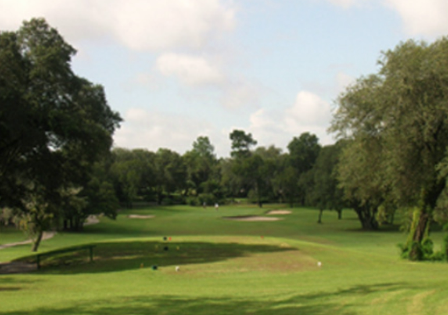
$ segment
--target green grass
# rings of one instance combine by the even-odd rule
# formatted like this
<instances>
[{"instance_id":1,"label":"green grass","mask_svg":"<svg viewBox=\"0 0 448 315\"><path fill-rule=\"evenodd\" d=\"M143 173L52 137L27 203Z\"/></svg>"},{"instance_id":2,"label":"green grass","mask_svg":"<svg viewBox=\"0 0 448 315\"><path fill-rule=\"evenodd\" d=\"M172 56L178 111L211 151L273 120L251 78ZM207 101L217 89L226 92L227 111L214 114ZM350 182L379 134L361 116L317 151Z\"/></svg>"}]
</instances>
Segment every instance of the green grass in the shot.
<instances>
[{"instance_id":1,"label":"green grass","mask_svg":"<svg viewBox=\"0 0 448 315\"><path fill-rule=\"evenodd\" d=\"M13 227L9 226L1 226L0 229L0 245L1 245L18 242L25 241L27 238L23 232L19 231Z\"/></svg>"},{"instance_id":2,"label":"green grass","mask_svg":"<svg viewBox=\"0 0 448 315\"><path fill-rule=\"evenodd\" d=\"M96 244L94 264L88 263L88 255L84 252L58 256L45 260L43 269L33 273L17 275L0 275L0 314L22 315L29 314L208 314L448 314L448 263L414 263L399 259L397 244L405 240L405 236L395 228L374 232L362 232L353 212L343 212L343 220L338 220L335 212L325 212L322 225L316 223L318 214L316 210L294 208L292 214L281 216L284 220L269 222L242 222L223 220L222 216L261 215L271 209L286 208L279 205L266 206L262 209L248 205L220 207L220 211L182 206L142 208L122 211L115 222L102 218L100 224L87 226L84 233L59 233L53 238L42 243L41 252L82 244ZM0 261L16 259L33 260L28 245L0 250ZM154 219L129 219L128 214L154 214ZM433 235L438 247L441 243L442 233L438 232ZM323 263L321 269L316 265L319 260ZM175 266L180 266L180 272L175 271ZM5 234L2 229L0 239Z\"/></svg>"}]
</instances>

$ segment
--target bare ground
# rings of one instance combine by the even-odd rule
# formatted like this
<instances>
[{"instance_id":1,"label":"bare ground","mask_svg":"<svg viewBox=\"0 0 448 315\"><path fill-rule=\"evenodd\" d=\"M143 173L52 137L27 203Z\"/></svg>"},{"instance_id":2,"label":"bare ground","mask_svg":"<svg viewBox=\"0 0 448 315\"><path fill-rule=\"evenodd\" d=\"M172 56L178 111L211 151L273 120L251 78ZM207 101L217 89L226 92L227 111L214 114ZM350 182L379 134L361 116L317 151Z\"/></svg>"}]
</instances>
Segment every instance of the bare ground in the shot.
<instances>
[{"instance_id":1,"label":"bare ground","mask_svg":"<svg viewBox=\"0 0 448 315\"><path fill-rule=\"evenodd\" d=\"M37 265L23 262L6 262L4 263L0 263L0 274L23 273L37 270ZM21 245L31 244L32 240L24 241L0 245L0 250L6 248ZM99 223L97 216L91 215L87 219L84 225L89 225ZM42 241L52 238L57 232L44 232L42 239Z\"/></svg>"},{"instance_id":2,"label":"bare ground","mask_svg":"<svg viewBox=\"0 0 448 315\"><path fill-rule=\"evenodd\" d=\"M155 217L154 215L142 215L132 214L127 216L128 218L139 219L151 219Z\"/></svg>"},{"instance_id":3,"label":"bare ground","mask_svg":"<svg viewBox=\"0 0 448 315\"><path fill-rule=\"evenodd\" d=\"M266 213L269 215L282 215L291 214L291 211L287 210L272 210Z\"/></svg>"},{"instance_id":4,"label":"bare ground","mask_svg":"<svg viewBox=\"0 0 448 315\"><path fill-rule=\"evenodd\" d=\"M238 216L234 217L224 217L222 218L228 220L243 221L275 221L282 220L282 218L272 217L254 216Z\"/></svg>"}]
</instances>

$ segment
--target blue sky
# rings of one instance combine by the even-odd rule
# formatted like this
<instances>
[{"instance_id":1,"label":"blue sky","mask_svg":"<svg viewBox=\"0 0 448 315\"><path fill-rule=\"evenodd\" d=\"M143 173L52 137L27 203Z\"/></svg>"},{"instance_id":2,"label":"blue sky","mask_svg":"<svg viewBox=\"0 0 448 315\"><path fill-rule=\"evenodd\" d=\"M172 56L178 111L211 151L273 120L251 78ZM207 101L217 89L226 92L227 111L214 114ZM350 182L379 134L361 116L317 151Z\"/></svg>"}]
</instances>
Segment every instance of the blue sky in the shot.
<instances>
[{"instance_id":1,"label":"blue sky","mask_svg":"<svg viewBox=\"0 0 448 315\"><path fill-rule=\"evenodd\" d=\"M218 156L228 156L230 149L229 133L234 129L241 129L251 133L261 146L275 145L285 150L292 138L306 131L316 134L323 145L334 142L333 136L327 133L338 95L357 78L378 71L377 63L382 51L392 49L401 41L409 39L432 41L448 33L448 1L442 0L178 0L0 0L0 30L17 30L22 21L35 17L44 17L78 52L72 61L72 67L77 74L104 86L109 105L125 119L121 127L114 135L115 146L130 148L144 148L154 151L161 147L171 149L181 154L190 149L198 136L209 136Z\"/></svg>"}]
</instances>

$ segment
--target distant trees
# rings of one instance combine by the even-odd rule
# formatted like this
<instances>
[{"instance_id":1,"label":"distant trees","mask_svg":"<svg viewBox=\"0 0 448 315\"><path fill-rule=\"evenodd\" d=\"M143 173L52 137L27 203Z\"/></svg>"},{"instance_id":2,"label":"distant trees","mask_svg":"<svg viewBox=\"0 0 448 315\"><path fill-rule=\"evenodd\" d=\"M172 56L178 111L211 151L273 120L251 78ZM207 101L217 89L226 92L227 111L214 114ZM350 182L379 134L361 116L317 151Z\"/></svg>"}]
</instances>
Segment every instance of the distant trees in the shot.
<instances>
[{"instance_id":1,"label":"distant trees","mask_svg":"<svg viewBox=\"0 0 448 315\"><path fill-rule=\"evenodd\" d=\"M182 156L187 170L187 193L196 198L194 203L210 203L214 202L215 194L219 194L216 190L216 185L219 185L219 176L217 176L218 168L217 170L218 161L214 152L214 148L208 137L200 136L193 144L193 148Z\"/></svg>"},{"instance_id":2,"label":"distant trees","mask_svg":"<svg viewBox=\"0 0 448 315\"><path fill-rule=\"evenodd\" d=\"M132 201L138 199L160 203L176 200L193 205L211 204L217 202L223 202L227 198L231 199L238 197L247 198L261 207L266 202L283 202L287 200L292 204L297 201L304 205L313 205L312 192L314 181L312 170L320 148L317 137L308 133L294 139L291 146L295 146L294 153L294 158L274 146L253 148L257 143L250 133L248 134L241 130L235 130L229 135L232 142L231 158L217 159L212 145L208 137L200 136L193 142L192 149L186 152L182 156L168 149L159 149L156 153L141 149L130 150L116 147L112 152L112 161L110 167L110 176L116 195L123 206L132 208ZM301 178L306 178L307 182L300 182ZM300 191L304 191L309 195L305 196Z\"/></svg>"},{"instance_id":3,"label":"distant trees","mask_svg":"<svg viewBox=\"0 0 448 315\"><path fill-rule=\"evenodd\" d=\"M336 167L338 164L340 156L340 151L343 145L341 142L335 144L322 147L317 158L312 172L314 184L311 194L312 204L317 207L318 207L319 211L318 223L322 223L322 214L324 210L332 210L337 211L339 220L341 217L343 208L346 206L342 190L339 186L339 182L337 178Z\"/></svg>"},{"instance_id":4,"label":"distant trees","mask_svg":"<svg viewBox=\"0 0 448 315\"><path fill-rule=\"evenodd\" d=\"M318 156L321 146L319 145L317 136L306 132L297 137L294 137L288 145L289 155L289 162L291 167L297 180L290 189L293 195L298 198L300 206L310 202L309 201L310 196L313 189L313 177L312 170Z\"/></svg>"}]
</instances>

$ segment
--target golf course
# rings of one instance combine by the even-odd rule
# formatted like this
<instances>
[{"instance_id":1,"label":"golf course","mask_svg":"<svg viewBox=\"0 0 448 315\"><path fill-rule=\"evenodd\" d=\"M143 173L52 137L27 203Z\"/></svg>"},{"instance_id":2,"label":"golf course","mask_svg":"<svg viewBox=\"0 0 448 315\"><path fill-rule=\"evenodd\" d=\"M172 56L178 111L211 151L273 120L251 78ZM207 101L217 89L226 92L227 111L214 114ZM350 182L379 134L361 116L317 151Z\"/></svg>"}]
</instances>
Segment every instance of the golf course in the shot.
<instances>
[{"instance_id":1,"label":"golf course","mask_svg":"<svg viewBox=\"0 0 448 315\"><path fill-rule=\"evenodd\" d=\"M398 245L407 237L396 227L385 227L373 232L362 231L354 211L345 209L339 221L336 212L324 212L322 225L316 223L318 211L310 208L289 208L284 205L266 205L262 208L248 204L220 206L218 211L211 207L171 206L142 206L120 211L116 220L100 218L99 223L85 226L82 233L60 232L42 242L38 253L43 254L79 246L93 246L93 263L86 250L42 256L39 269L31 272L0 275L0 314L20 315L25 314L184 314L442 314L448 314L448 265L444 262L413 262L399 258ZM0 262L19 261L32 263L36 261L36 253L32 253L30 243L0 249ZM25 240L24 233L12 228L2 227L0 231L1 245ZM443 232L433 232L432 237L438 250L442 244Z\"/></svg>"}]
</instances>

